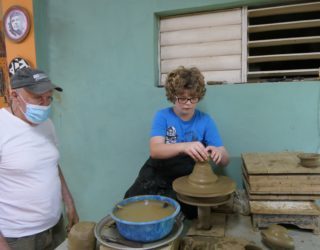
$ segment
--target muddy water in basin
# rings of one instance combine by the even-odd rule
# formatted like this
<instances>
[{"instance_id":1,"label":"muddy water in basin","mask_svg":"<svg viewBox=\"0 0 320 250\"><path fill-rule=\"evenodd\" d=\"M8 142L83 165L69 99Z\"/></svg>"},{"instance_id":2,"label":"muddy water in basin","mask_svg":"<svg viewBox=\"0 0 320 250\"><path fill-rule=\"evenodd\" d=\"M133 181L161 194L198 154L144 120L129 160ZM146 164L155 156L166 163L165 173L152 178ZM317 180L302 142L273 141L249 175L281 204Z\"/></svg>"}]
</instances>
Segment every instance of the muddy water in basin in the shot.
<instances>
[{"instance_id":1,"label":"muddy water in basin","mask_svg":"<svg viewBox=\"0 0 320 250\"><path fill-rule=\"evenodd\" d=\"M143 201L138 201L127 204L123 206L118 206L114 214L115 216L122 220L134 222L146 222L150 221L159 220L169 216L175 212L175 207L170 204L162 201L154 200L141 200Z\"/></svg>"}]
</instances>

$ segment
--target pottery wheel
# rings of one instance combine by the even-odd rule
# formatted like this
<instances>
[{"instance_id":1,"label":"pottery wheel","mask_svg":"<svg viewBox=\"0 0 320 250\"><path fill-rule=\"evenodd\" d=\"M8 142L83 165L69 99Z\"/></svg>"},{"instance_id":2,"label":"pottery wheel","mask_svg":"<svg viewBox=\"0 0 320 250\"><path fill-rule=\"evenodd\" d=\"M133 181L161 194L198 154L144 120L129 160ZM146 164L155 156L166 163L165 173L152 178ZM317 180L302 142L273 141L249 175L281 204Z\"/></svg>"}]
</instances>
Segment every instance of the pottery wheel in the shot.
<instances>
[{"instance_id":1,"label":"pottery wheel","mask_svg":"<svg viewBox=\"0 0 320 250\"><path fill-rule=\"evenodd\" d=\"M217 197L209 198L205 198L193 197L180 194L177 194L177 198L181 201L187 204L191 205L204 207L208 206L211 207L221 205L227 203L231 198L231 194L229 195Z\"/></svg>"},{"instance_id":2,"label":"pottery wheel","mask_svg":"<svg viewBox=\"0 0 320 250\"><path fill-rule=\"evenodd\" d=\"M199 181L199 183L195 183L190 180L190 176L185 176L183 177L177 178L173 183L173 188L177 193L193 197L208 197L206 198L214 197L225 196L234 192L235 190L235 185L234 181L229 178L225 176L221 176L217 177L217 180L211 183L206 183L204 184Z\"/></svg>"},{"instance_id":3,"label":"pottery wheel","mask_svg":"<svg viewBox=\"0 0 320 250\"><path fill-rule=\"evenodd\" d=\"M183 223L180 217L177 217L174 223L173 228L171 233L164 238L160 240L154 242L146 243L135 242L127 240L121 236L116 227L116 223L109 214L96 224L94 231L95 236L97 240L100 244L104 246L112 249L127 250L145 250L154 249L169 245L171 243L180 236L183 230Z\"/></svg>"},{"instance_id":4,"label":"pottery wheel","mask_svg":"<svg viewBox=\"0 0 320 250\"><path fill-rule=\"evenodd\" d=\"M236 190L236 185L234 181L229 178L225 176L217 176L213 171L211 166L208 161L203 162L197 162L194 167L193 172L189 176L185 176L177 178L173 183L173 188L176 193L177 191L177 198L182 202L188 204L193 205L198 207L198 217L199 221L198 226L199 229L209 230L211 227L210 223L211 207L221 205L227 203L230 199L232 193Z\"/></svg>"}]
</instances>

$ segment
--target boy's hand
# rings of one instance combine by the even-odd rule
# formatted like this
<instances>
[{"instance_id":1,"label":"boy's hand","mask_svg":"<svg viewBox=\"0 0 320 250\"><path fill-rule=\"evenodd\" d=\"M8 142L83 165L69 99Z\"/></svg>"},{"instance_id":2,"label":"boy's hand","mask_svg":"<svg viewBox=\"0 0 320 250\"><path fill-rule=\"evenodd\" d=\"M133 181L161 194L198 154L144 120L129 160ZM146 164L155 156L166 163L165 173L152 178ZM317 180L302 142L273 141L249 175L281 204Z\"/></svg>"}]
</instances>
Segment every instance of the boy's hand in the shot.
<instances>
[{"instance_id":1,"label":"boy's hand","mask_svg":"<svg viewBox=\"0 0 320 250\"><path fill-rule=\"evenodd\" d=\"M223 156L223 153L221 149L217 147L213 146L208 146L206 149L215 164L218 165L220 164Z\"/></svg>"},{"instance_id":2,"label":"boy's hand","mask_svg":"<svg viewBox=\"0 0 320 250\"><path fill-rule=\"evenodd\" d=\"M205 161L207 160L209 155L206 149L202 143L197 141L195 142L188 142L184 143L184 148L183 152L191 157L196 161Z\"/></svg>"},{"instance_id":3,"label":"boy's hand","mask_svg":"<svg viewBox=\"0 0 320 250\"><path fill-rule=\"evenodd\" d=\"M227 166L229 163L229 157L228 153L225 148L226 147L221 146L217 147L213 146L208 146L207 145L206 150L212 159L215 164L223 167Z\"/></svg>"}]
</instances>

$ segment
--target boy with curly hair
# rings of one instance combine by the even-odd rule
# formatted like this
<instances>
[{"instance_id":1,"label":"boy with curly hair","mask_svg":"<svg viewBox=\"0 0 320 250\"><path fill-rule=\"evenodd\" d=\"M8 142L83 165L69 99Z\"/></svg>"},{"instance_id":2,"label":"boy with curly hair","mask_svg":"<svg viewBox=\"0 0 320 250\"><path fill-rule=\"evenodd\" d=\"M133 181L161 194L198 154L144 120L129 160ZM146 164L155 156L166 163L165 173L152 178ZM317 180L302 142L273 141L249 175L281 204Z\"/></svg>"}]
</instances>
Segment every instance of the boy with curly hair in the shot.
<instances>
[{"instance_id":1,"label":"boy with curly hair","mask_svg":"<svg viewBox=\"0 0 320 250\"><path fill-rule=\"evenodd\" d=\"M195 161L205 161L210 156L215 164L221 166L227 166L229 162L228 153L223 144L214 121L209 115L196 109L197 103L203 99L206 91L204 77L196 67L191 68L179 67L168 74L165 85L166 95L168 100L173 103L173 107L162 109L157 112L154 118L151 131L150 146L150 157L141 169L135 182L126 193L125 197L129 197L137 195L156 194L165 195L176 199L176 195L172 188L172 182L179 177L191 174ZM189 205L181 204L182 210L188 218L196 218L196 207L191 208Z\"/></svg>"}]
</instances>

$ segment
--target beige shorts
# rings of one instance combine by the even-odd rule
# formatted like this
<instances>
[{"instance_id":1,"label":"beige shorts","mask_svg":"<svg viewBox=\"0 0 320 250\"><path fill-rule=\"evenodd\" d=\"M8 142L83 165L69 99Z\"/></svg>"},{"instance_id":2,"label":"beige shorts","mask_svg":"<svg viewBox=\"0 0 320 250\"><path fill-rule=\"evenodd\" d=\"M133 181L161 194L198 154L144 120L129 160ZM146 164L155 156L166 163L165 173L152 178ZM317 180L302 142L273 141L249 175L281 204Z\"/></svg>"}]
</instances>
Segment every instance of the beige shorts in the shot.
<instances>
[{"instance_id":1,"label":"beige shorts","mask_svg":"<svg viewBox=\"0 0 320 250\"><path fill-rule=\"evenodd\" d=\"M9 238L7 237L5 238L7 242L12 250L52 250L54 249L62 243L66 238L66 231L64 225L63 217L61 215L61 217L58 223L53 227L47 230L34 235L17 238Z\"/></svg>"}]
</instances>

